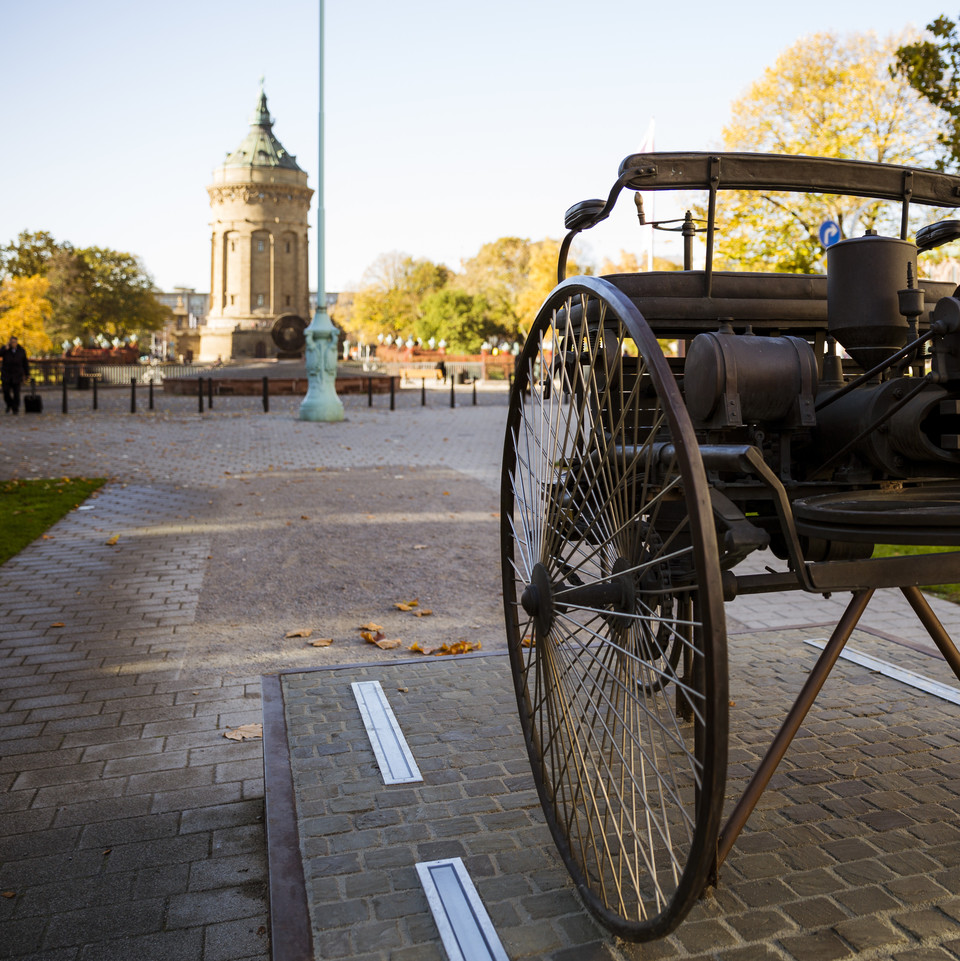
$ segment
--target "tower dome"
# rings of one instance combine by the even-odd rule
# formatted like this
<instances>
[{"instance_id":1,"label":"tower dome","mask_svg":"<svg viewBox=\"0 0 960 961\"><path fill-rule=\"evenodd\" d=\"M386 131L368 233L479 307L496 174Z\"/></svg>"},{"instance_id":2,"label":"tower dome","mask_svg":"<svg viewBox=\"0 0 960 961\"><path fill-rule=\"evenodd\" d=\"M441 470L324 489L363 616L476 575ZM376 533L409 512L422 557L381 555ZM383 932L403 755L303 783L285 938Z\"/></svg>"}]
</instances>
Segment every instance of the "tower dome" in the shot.
<instances>
[{"instance_id":1,"label":"tower dome","mask_svg":"<svg viewBox=\"0 0 960 961\"><path fill-rule=\"evenodd\" d=\"M276 355L276 349L270 333L277 321L309 323L308 228L307 219L313 190L307 186L307 175L275 136L262 83L247 135L213 173L213 182L207 187L212 211L210 312L201 346L201 361L229 357L238 358Z\"/></svg>"}]
</instances>

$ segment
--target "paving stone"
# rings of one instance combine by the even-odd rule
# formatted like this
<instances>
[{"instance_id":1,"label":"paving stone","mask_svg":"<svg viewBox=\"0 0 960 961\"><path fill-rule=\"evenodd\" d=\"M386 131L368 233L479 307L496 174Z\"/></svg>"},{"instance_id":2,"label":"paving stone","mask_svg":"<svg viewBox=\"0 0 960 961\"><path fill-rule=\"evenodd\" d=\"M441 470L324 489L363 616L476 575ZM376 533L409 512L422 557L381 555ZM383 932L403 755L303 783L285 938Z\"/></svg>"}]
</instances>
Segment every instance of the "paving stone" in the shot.
<instances>
[{"instance_id":1,"label":"paving stone","mask_svg":"<svg viewBox=\"0 0 960 961\"><path fill-rule=\"evenodd\" d=\"M264 882L261 744L224 742L223 727L259 717L259 663L228 664L226 644L200 674L187 661L208 648L194 628L209 582L210 520L235 516L233 489L264 484L270 466L291 492L303 476L288 471L340 471L348 483L403 437L404 458L433 464L455 447L461 470L448 476L480 479L496 505L503 408L419 411L416 396L403 414L351 408L351 423L306 431L290 414L265 417L222 413L232 401L218 397L218 413L198 418L184 397L179 418L70 415L84 430L65 435L54 419L37 420L17 444L39 466L47 463L45 439L71 449L76 467L114 462L118 480L102 490L95 511L68 515L53 534L0 568L0 609L29 627L6 632L0 644L0 744L16 745L0 751L0 835L37 834L36 854L55 837L68 838L70 849L0 865L0 887L10 878L29 884L14 907L53 905L55 889L63 891L60 932L72 927L82 904L65 896L71 888L98 903L158 902L187 927L162 932L149 908L136 930L44 952L47 961L267 959L266 905L259 917L188 918L191 903L230 915L239 890L252 906ZM839 957L876 921L896 931L901 917L948 945L957 943L952 891L960 890L960 739L951 735L955 710L933 706L856 666L840 664L731 857L719 893L696 906L678 935L644 946L616 946L623 957L745 959ZM421 717L410 730L423 752L424 787L386 792L370 759L359 777L346 765L303 786L311 831L326 818L357 818L349 830L376 845L347 852L363 859L353 873L314 875L311 897L351 905L391 895L422 896L412 863L429 855L463 856L492 915L531 958L608 957L612 942L578 906L542 818L517 727L508 672L497 672L497 685L464 683L470 672L441 660L422 667L402 703ZM731 639L732 724L730 769L735 777L750 771L812 656L784 625L829 620L846 600L777 595L739 598L728 607L732 620L776 631ZM323 957L422 959L443 956L429 912L414 917L365 922L375 926L316 933L316 948ZM302 760L336 764L358 749L352 701L338 706L337 738L316 732L290 737ZM835 922L844 937L820 929L830 922L810 911L812 930L800 929L781 904L836 905L854 916ZM144 451L166 436L164 458L117 459L117 432L133 432ZM864 622L899 630L896 592L879 592ZM863 950L921 961L945 956L939 945L903 949L892 943ZM301 674L304 711L297 716L309 722L325 687L316 675ZM121 546L137 538L138 557L104 546L103 526L121 529ZM307 864L332 856L320 835L304 839ZM71 783L34 772L78 765L80 773ZM888 643L858 629L850 644L868 649ZM437 697L422 682L438 670L450 673ZM142 837L150 865L136 864L130 852ZM472 710L482 711L489 734L470 728ZM248 573L239 553L230 565L236 578ZM435 706L436 731L418 728ZM951 630L960 620L935 600ZM96 765L117 784L103 790ZM926 657L894 644L893 655ZM96 459L77 440L88 436ZM50 630L61 619L70 631Z\"/></svg>"}]
</instances>

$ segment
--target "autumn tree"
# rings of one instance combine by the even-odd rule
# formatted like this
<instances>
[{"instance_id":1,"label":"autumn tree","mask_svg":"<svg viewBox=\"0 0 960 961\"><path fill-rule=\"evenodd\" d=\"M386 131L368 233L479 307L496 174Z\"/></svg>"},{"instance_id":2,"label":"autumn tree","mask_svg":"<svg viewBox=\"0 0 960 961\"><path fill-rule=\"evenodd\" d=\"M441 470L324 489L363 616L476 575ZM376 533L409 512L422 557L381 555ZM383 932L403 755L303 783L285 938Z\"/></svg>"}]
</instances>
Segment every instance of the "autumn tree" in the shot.
<instances>
[{"instance_id":1,"label":"autumn tree","mask_svg":"<svg viewBox=\"0 0 960 961\"><path fill-rule=\"evenodd\" d=\"M47 331L52 314L52 306L46 295L49 287L48 280L38 275L8 276L0 284L0 343L6 343L11 336L16 336L29 357L49 352L54 345Z\"/></svg>"},{"instance_id":2,"label":"autumn tree","mask_svg":"<svg viewBox=\"0 0 960 961\"><path fill-rule=\"evenodd\" d=\"M557 265L560 247L560 241L549 238L531 244L528 266L527 281L518 298L518 313L521 319L519 333L524 336L528 333L542 304L557 283ZM592 274L592 268L588 265L578 262L572 252L567 259L566 277L571 277L577 275Z\"/></svg>"},{"instance_id":3,"label":"autumn tree","mask_svg":"<svg viewBox=\"0 0 960 961\"><path fill-rule=\"evenodd\" d=\"M902 38L881 40L869 33L841 37L824 33L803 38L786 50L732 107L731 122L722 130L725 150L798 154L906 165L931 165L939 113L906 83L892 77L890 67ZM836 221L844 238L869 228L890 233L894 214L891 206L831 195L797 194L721 192L718 208L717 265L764 271L812 272L821 270L823 252L817 232L825 220Z\"/></svg>"},{"instance_id":4,"label":"autumn tree","mask_svg":"<svg viewBox=\"0 0 960 961\"><path fill-rule=\"evenodd\" d=\"M132 254L99 247L76 249L68 242L58 242L46 231L23 231L13 243L0 248L0 271L7 279L42 278L46 283L45 294L51 309L46 325L48 335L57 341L78 338L88 342L99 336L123 339L161 329L172 313L155 298L153 280L140 260Z\"/></svg>"},{"instance_id":5,"label":"autumn tree","mask_svg":"<svg viewBox=\"0 0 960 961\"><path fill-rule=\"evenodd\" d=\"M498 323L514 338L522 325L523 318L519 311L519 299L529 283L530 243L528 239L509 236L483 245L474 257L462 261L457 283L466 292L483 297L497 317Z\"/></svg>"},{"instance_id":6,"label":"autumn tree","mask_svg":"<svg viewBox=\"0 0 960 961\"><path fill-rule=\"evenodd\" d=\"M646 266L640 264L636 254L621 249L618 259L614 261L606 257L601 263L599 271L600 275L640 272L646 270ZM679 264L671 260L656 256L652 257L652 271L672 271L681 269Z\"/></svg>"},{"instance_id":7,"label":"autumn tree","mask_svg":"<svg viewBox=\"0 0 960 961\"><path fill-rule=\"evenodd\" d=\"M937 142L943 151L938 158L938 167L960 168L960 62L960 37L957 32L957 24L945 16L939 16L925 28L934 39L920 38L901 45L896 51L891 73L903 79L933 107L942 112L943 120L941 128L937 133Z\"/></svg>"},{"instance_id":8,"label":"autumn tree","mask_svg":"<svg viewBox=\"0 0 960 961\"><path fill-rule=\"evenodd\" d=\"M421 303L426 296L444 287L451 273L447 267L397 252L380 255L365 273L361 289L355 295L350 319L351 325L350 333L372 341L379 333L399 334L405 337L413 333L422 312Z\"/></svg>"}]
</instances>

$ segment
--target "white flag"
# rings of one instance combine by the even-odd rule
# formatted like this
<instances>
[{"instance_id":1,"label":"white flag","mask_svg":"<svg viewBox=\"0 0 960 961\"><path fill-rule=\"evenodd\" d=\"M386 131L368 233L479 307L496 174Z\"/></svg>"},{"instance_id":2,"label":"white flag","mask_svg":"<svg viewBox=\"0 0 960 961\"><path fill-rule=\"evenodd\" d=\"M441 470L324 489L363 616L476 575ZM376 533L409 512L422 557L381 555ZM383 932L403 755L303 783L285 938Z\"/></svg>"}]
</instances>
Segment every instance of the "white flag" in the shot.
<instances>
[{"instance_id":1,"label":"white flag","mask_svg":"<svg viewBox=\"0 0 960 961\"><path fill-rule=\"evenodd\" d=\"M655 133L655 121L652 117L638 149L638 153L648 153L655 151L655 143L654 139Z\"/></svg>"}]
</instances>

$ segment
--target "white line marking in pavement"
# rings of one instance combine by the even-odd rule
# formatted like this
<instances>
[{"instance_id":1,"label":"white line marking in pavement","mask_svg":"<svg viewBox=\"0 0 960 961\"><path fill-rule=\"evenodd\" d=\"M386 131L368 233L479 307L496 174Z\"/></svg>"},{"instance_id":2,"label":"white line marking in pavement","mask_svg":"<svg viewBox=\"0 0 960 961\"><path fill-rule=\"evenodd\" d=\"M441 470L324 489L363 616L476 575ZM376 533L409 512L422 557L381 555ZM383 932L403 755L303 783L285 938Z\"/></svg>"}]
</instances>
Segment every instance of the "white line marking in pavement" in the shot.
<instances>
[{"instance_id":1,"label":"white line marking in pavement","mask_svg":"<svg viewBox=\"0 0 960 961\"><path fill-rule=\"evenodd\" d=\"M510 961L463 863L459 857L448 859L417 863L416 867L443 944L450 961Z\"/></svg>"},{"instance_id":2,"label":"white line marking in pavement","mask_svg":"<svg viewBox=\"0 0 960 961\"><path fill-rule=\"evenodd\" d=\"M409 783L422 781L422 775L410 750L379 681L352 682L352 689L380 769L385 784Z\"/></svg>"},{"instance_id":3,"label":"white line marking in pavement","mask_svg":"<svg viewBox=\"0 0 960 961\"><path fill-rule=\"evenodd\" d=\"M960 704L960 690L932 679L863 653L850 649L844 649L841 653L841 657L913 687L956 704ZM824 641L807 639L803 642L821 650L826 646Z\"/></svg>"}]
</instances>

